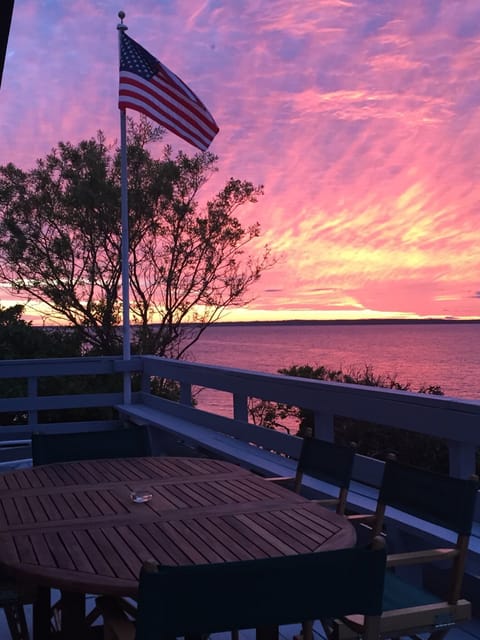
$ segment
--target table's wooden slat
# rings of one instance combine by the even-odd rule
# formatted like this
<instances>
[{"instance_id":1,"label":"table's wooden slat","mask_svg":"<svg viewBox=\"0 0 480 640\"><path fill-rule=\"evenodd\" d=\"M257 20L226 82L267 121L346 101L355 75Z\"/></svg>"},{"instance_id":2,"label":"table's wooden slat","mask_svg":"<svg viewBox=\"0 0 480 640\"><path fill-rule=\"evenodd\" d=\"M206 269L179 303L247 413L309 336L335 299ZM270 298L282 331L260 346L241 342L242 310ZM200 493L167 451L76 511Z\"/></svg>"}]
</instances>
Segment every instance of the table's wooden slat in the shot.
<instances>
[{"instance_id":1,"label":"table's wooden slat","mask_svg":"<svg viewBox=\"0 0 480 640\"><path fill-rule=\"evenodd\" d=\"M58 564L56 559L46 541L44 533L35 533L28 535L20 535L15 538L15 542L18 548L18 566L23 566L27 574L33 569L37 567L48 568L58 568ZM28 549L28 557L26 552L22 550L19 542L23 540L25 550Z\"/></svg>"},{"instance_id":2,"label":"table's wooden slat","mask_svg":"<svg viewBox=\"0 0 480 640\"><path fill-rule=\"evenodd\" d=\"M99 580L103 577L112 577L116 575L112 570L110 564L105 556L105 547L102 548L98 543L98 531L102 531L99 529L95 529L91 530L80 530L76 531L76 537L85 557L89 559L91 564L94 568L95 574ZM114 550L107 548L107 556ZM95 580L95 576L92 576L92 586L94 586ZM92 591L95 592L94 588Z\"/></svg>"},{"instance_id":3,"label":"table's wooden slat","mask_svg":"<svg viewBox=\"0 0 480 640\"><path fill-rule=\"evenodd\" d=\"M61 570L70 571L76 571L76 565L72 558L71 552L65 544L65 540L63 535L64 531L52 531L44 534L43 538L46 545L47 545L53 559L54 559L56 566L61 568Z\"/></svg>"},{"instance_id":4,"label":"table's wooden slat","mask_svg":"<svg viewBox=\"0 0 480 640\"><path fill-rule=\"evenodd\" d=\"M244 549L238 545L230 536L226 536L218 525L220 520L204 518L201 521L193 520L193 525L198 531L201 527L202 533L202 539L203 543L215 551L219 558L219 562L235 561L245 555Z\"/></svg>"},{"instance_id":5,"label":"table's wooden slat","mask_svg":"<svg viewBox=\"0 0 480 640\"><path fill-rule=\"evenodd\" d=\"M95 566L91 557L86 555L84 547L79 540L76 532L70 531L63 531L63 540L71 555L74 560L75 566L78 571L94 574L95 570Z\"/></svg>"},{"instance_id":6,"label":"table's wooden slat","mask_svg":"<svg viewBox=\"0 0 480 640\"><path fill-rule=\"evenodd\" d=\"M133 570L129 563L129 554L127 553L124 544L118 549L112 542L115 537L115 529L111 527L105 529L101 528L96 528L90 531L91 543L102 556L108 568L103 569L105 575L112 575L125 580L138 581L139 569L138 559L135 560Z\"/></svg>"},{"instance_id":7,"label":"table's wooden slat","mask_svg":"<svg viewBox=\"0 0 480 640\"><path fill-rule=\"evenodd\" d=\"M228 517L217 517L213 516L205 519L209 526L214 528L216 536L222 541L228 544L230 550L235 556L235 560L246 560L264 557L267 555L261 545L250 539L246 539L244 534L240 531L235 522L232 524Z\"/></svg>"},{"instance_id":8,"label":"table's wooden slat","mask_svg":"<svg viewBox=\"0 0 480 640\"><path fill-rule=\"evenodd\" d=\"M146 560L153 559L159 563L170 564L191 564L190 558L165 531L158 523L149 523L143 527L131 526L131 532L139 538L145 546L148 552L144 559Z\"/></svg>"},{"instance_id":9,"label":"table's wooden slat","mask_svg":"<svg viewBox=\"0 0 480 640\"><path fill-rule=\"evenodd\" d=\"M236 520L240 521L250 530L252 537L260 537L271 545L274 551L268 555L293 555L299 552L304 552L304 548L296 542L291 540L290 536L284 536L269 523L265 521L261 514L254 512L247 514L239 514L235 516Z\"/></svg>"}]
</instances>

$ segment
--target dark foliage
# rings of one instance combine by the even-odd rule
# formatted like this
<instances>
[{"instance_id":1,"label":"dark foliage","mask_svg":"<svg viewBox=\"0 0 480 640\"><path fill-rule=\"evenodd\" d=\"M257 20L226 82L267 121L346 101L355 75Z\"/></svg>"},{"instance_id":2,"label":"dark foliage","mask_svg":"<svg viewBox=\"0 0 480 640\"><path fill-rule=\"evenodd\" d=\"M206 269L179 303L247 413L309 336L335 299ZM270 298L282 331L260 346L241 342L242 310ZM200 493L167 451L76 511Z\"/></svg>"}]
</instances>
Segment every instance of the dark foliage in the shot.
<instances>
[{"instance_id":1,"label":"dark foliage","mask_svg":"<svg viewBox=\"0 0 480 640\"><path fill-rule=\"evenodd\" d=\"M448 472L448 447L442 439L337 415L334 418L334 431L336 443L354 445L360 454L383 460L393 455L399 460L418 466L442 472ZM410 383L401 383L395 376L374 373L372 366L367 365L362 369L330 369L323 366L296 365L278 371L285 375L334 382L380 387L402 391L412 391L436 395L444 395L440 387L424 385L415 390ZM254 403L251 407L251 413L255 422L271 428L283 428L302 436L312 436L314 427L313 413L305 409L288 405L262 401Z\"/></svg>"},{"instance_id":2,"label":"dark foliage","mask_svg":"<svg viewBox=\"0 0 480 640\"><path fill-rule=\"evenodd\" d=\"M208 151L191 157L180 151L174 158L171 147L164 147L161 159L154 159L147 147L161 139L163 131L142 118L137 124L130 120L128 135L128 172L130 321L134 325L132 352L181 358L208 326L220 318L227 308L248 302L248 289L273 262L268 247L258 249L259 225L254 223L244 227L236 216L238 210L257 201L264 189L247 181L230 178L219 192L201 200L201 190L216 171L218 158ZM61 142L30 171L24 171L12 164L0 167L0 277L17 294L41 302L51 316L74 328L81 337L82 347L91 355L117 355L122 351L121 251L122 235L120 208L120 150L108 146L100 131L96 137L76 144ZM247 245L258 247L254 255L246 254Z\"/></svg>"}]
</instances>

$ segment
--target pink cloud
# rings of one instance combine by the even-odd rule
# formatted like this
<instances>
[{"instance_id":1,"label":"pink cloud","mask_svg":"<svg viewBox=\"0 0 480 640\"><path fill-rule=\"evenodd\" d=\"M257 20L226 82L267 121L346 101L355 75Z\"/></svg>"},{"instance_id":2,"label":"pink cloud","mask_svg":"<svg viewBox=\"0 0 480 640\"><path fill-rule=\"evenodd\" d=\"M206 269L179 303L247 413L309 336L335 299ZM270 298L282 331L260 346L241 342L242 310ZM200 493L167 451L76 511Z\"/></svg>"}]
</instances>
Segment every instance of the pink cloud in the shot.
<instances>
[{"instance_id":1,"label":"pink cloud","mask_svg":"<svg viewBox=\"0 0 480 640\"><path fill-rule=\"evenodd\" d=\"M154 0L139 0L127 15L128 33L163 61L197 92L221 126L211 149L220 156L219 171L208 188L213 193L232 175L266 185L264 199L240 214L244 224L259 220L263 230L260 246L267 241L282 259L258 284L252 309L271 309L279 313L304 309L314 314L337 309L429 315L480 315L480 300L472 294L479 289L480 257L478 246L479 161L480 45L480 14L476 0L426 2L309 0L294 5L289 1L226 3L185 0L159 3ZM0 163L15 162L27 169L61 140L79 141L103 129L111 141L118 137L117 82L117 7L112 0L63 3L53 0L48 3L17 3L0 98ZM194 152L168 133L164 140L189 152Z\"/></svg>"}]
</instances>

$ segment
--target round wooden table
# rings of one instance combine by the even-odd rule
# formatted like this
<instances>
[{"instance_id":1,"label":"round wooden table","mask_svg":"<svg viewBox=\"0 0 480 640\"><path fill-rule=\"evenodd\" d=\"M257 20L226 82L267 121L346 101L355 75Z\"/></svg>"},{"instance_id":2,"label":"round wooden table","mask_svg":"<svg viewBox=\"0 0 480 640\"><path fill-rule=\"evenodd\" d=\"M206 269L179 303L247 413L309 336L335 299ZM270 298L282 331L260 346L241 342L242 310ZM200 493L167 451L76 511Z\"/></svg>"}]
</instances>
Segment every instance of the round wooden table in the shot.
<instances>
[{"instance_id":1,"label":"round wooden table","mask_svg":"<svg viewBox=\"0 0 480 640\"><path fill-rule=\"evenodd\" d=\"M85 461L41 466L0 474L0 566L18 579L49 589L61 589L66 602L61 621L70 637L84 637L79 615L84 614L84 593L131 596L135 598L141 565L147 558L166 564L194 564L262 558L349 547L355 545L355 530L345 518L282 487L231 463L213 459L191 458L150 457ZM153 495L149 502L137 504L129 496L136 490L146 490ZM45 621L45 597L43 615L35 606L34 627L39 636Z\"/></svg>"}]
</instances>

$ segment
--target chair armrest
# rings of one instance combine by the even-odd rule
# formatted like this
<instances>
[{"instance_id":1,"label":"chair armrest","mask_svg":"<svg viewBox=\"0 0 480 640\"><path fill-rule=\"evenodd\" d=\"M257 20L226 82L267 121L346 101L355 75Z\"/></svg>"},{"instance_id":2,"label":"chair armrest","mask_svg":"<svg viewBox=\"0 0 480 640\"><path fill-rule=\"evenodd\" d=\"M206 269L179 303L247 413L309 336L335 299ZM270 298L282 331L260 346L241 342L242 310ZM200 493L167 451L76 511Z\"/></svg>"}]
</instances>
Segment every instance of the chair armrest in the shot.
<instances>
[{"instance_id":1,"label":"chair armrest","mask_svg":"<svg viewBox=\"0 0 480 640\"><path fill-rule=\"evenodd\" d=\"M421 564L436 561L444 560L456 557L459 553L458 549L444 548L438 548L419 551L394 554L387 555L387 567L406 566L416 564Z\"/></svg>"},{"instance_id":2,"label":"chair armrest","mask_svg":"<svg viewBox=\"0 0 480 640\"><path fill-rule=\"evenodd\" d=\"M339 500L338 498L326 498L324 499L315 499L309 500L309 503L324 505L334 505L338 504Z\"/></svg>"},{"instance_id":3,"label":"chair armrest","mask_svg":"<svg viewBox=\"0 0 480 640\"><path fill-rule=\"evenodd\" d=\"M123 605L122 600L117 598L103 596L96 599L96 606L101 613L104 621L105 636L114 640L135 640L135 625L126 615Z\"/></svg>"},{"instance_id":4,"label":"chair armrest","mask_svg":"<svg viewBox=\"0 0 480 640\"><path fill-rule=\"evenodd\" d=\"M352 524L361 523L374 523L376 519L376 518L375 514L350 514L345 516Z\"/></svg>"},{"instance_id":5,"label":"chair armrest","mask_svg":"<svg viewBox=\"0 0 480 640\"><path fill-rule=\"evenodd\" d=\"M265 477L264 479L268 481L276 482L280 483L290 481L292 481L296 478L293 476L288 476L284 477Z\"/></svg>"}]
</instances>

